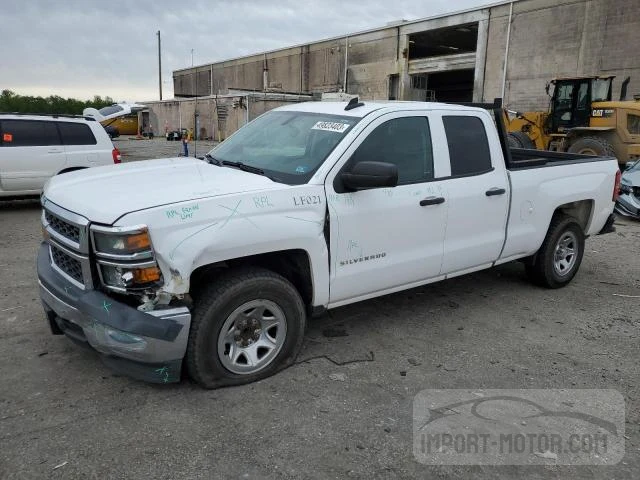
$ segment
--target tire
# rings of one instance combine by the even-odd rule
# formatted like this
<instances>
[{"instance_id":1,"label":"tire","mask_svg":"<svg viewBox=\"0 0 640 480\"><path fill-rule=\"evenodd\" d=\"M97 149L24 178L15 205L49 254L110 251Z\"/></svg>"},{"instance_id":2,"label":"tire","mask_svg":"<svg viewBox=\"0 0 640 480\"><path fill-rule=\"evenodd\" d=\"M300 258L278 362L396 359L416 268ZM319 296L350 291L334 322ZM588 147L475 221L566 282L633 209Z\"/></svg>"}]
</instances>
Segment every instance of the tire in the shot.
<instances>
[{"instance_id":1,"label":"tire","mask_svg":"<svg viewBox=\"0 0 640 480\"><path fill-rule=\"evenodd\" d=\"M203 387L209 389L250 383L270 376L293 364L302 346L306 324L306 309L299 292L287 279L271 271L260 268L245 268L226 272L211 284L203 288L195 300L195 304L186 356L187 370L191 378Z\"/></svg>"},{"instance_id":2,"label":"tire","mask_svg":"<svg viewBox=\"0 0 640 480\"><path fill-rule=\"evenodd\" d=\"M574 218L566 215L555 215L552 220L546 236L541 246L531 262L526 265L526 273L532 282L543 287L554 289L563 287L569 284L579 269L583 257L585 241L582 228ZM571 256L570 250L574 250Z\"/></svg>"},{"instance_id":3,"label":"tire","mask_svg":"<svg viewBox=\"0 0 640 480\"><path fill-rule=\"evenodd\" d=\"M595 137L584 137L578 139L569 146L568 152L573 153L600 156L607 156L616 157L616 155L613 147L606 139Z\"/></svg>"},{"instance_id":4,"label":"tire","mask_svg":"<svg viewBox=\"0 0 640 480\"><path fill-rule=\"evenodd\" d=\"M509 132L507 138L509 147L514 148L535 149L535 144L524 132L516 131L514 132Z\"/></svg>"}]
</instances>

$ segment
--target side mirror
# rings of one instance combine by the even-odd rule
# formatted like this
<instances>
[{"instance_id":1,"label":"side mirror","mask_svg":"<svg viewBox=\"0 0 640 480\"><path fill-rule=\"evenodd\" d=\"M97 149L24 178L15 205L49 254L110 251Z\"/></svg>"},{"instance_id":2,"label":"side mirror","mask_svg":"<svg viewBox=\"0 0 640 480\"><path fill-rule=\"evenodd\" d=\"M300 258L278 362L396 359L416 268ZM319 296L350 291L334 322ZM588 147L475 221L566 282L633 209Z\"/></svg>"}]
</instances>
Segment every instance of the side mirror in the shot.
<instances>
[{"instance_id":1,"label":"side mirror","mask_svg":"<svg viewBox=\"0 0 640 480\"><path fill-rule=\"evenodd\" d=\"M397 166L391 163L368 161L363 161L355 164L349 172L342 173L341 178L344 185L350 190L359 190L384 187L395 187L398 183L398 173Z\"/></svg>"}]
</instances>

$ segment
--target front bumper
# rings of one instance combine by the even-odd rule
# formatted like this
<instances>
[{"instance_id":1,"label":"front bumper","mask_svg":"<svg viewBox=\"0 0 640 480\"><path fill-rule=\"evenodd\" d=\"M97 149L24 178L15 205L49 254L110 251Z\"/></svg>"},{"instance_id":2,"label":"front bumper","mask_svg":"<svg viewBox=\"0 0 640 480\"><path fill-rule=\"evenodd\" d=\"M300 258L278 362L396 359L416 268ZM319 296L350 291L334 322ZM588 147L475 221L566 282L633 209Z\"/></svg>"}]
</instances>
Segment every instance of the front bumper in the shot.
<instances>
[{"instance_id":1,"label":"front bumper","mask_svg":"<svg viewBox=\"0 0 640 480\"><path fill-rule=\"evenodd\" d=\"M187 307L171 308L143 313L96 290L81 290L52 268L48 246L43 242L38 253L37 268L41 299L53 334L64 334L76 342L90 347L99 353L105 364L117 372L140 380L157 383L176 382L180 380L182 360L186 351L191 319L191 315Z\"/></svg>"},{"instance_id":2,"label":"front bumper","mask_svg":"<svg viewBox=\"0 0 640 480\"><path fill-rule=\"evenodd\" d=\"M626 193L619 196L615 206L615 211L620 214L629 217L640 219L640 198L631 193Z\"/></svg>"}]
</instances>

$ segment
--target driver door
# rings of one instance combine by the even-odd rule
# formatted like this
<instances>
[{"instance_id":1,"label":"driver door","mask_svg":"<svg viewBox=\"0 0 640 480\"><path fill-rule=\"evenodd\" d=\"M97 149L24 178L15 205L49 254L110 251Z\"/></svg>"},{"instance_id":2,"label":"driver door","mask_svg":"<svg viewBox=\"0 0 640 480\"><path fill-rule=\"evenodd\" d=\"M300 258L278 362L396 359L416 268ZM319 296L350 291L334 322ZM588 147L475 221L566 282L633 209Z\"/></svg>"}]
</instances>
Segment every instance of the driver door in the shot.
<instances>
[{"instance_id":1,"label":"driver door","mask_svg":"<svg viewBox=\"0 0 640 480\"><path fill-rule=\"evenodd\" d=\"M431 126L427 113L411 111L384 115L370 124L347 150L327 178L325 186L330 216L330 305L335 306L374 296L377 292L399 290L439 276L443 260L445 229L447 213L446 193L443 182L434 181L435 176L448 176L447 154L441 150L447 142L432 143L433 129L442 128L440 124ZM360 161L374 161L392 163L398 167L399 184L395 187L348 191L339 176Z\"/></svg>"}]
</instances>

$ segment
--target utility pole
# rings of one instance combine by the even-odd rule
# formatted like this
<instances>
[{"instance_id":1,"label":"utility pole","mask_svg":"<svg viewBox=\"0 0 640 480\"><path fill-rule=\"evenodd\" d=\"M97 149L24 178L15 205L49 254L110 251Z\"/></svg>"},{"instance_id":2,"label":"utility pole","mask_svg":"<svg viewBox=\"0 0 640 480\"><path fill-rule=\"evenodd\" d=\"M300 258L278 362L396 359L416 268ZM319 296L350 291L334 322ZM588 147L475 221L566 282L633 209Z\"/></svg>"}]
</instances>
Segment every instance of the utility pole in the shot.
<instances>
[{"instance_id":1,"label":"utility pole","mask_svg":"<svg viewBox=\"0 0 640 480\"><path fill-rule=\"evenodd\" d=\"M197 109L198 87L198 73L196 67L195 72L195 82L194 113L194 158L197 157L197 150L198 128L198 113ZM191 49L192 63L192 69L193 67L193 54L195 50Z\"/></svg>"},{"instance_id":2,"label":"utility pole","mask_svg":"<svg viewBox=\"0 0 640 480\"><path fill-rule=\"evenodd\" d=\"M197 102L198 94L197 90L198 86L197 69L196 67L196 95L194 101L194 153L194 157L197 157L197 142L199 133L198 124L198 118L199 116L197 108Z\"/></svg>"},{"instance_id":3,"label":"utility pole","mask_svg":"<svg viewBox=\"0 0 640 480\"><path fill-rule=\"evenodd\" d=\"M161 49L161 37L160 30L157 31L158 43L158 60L159 82L159 99L162 100L162 78Z\"/></svg>"}]
</instances>

